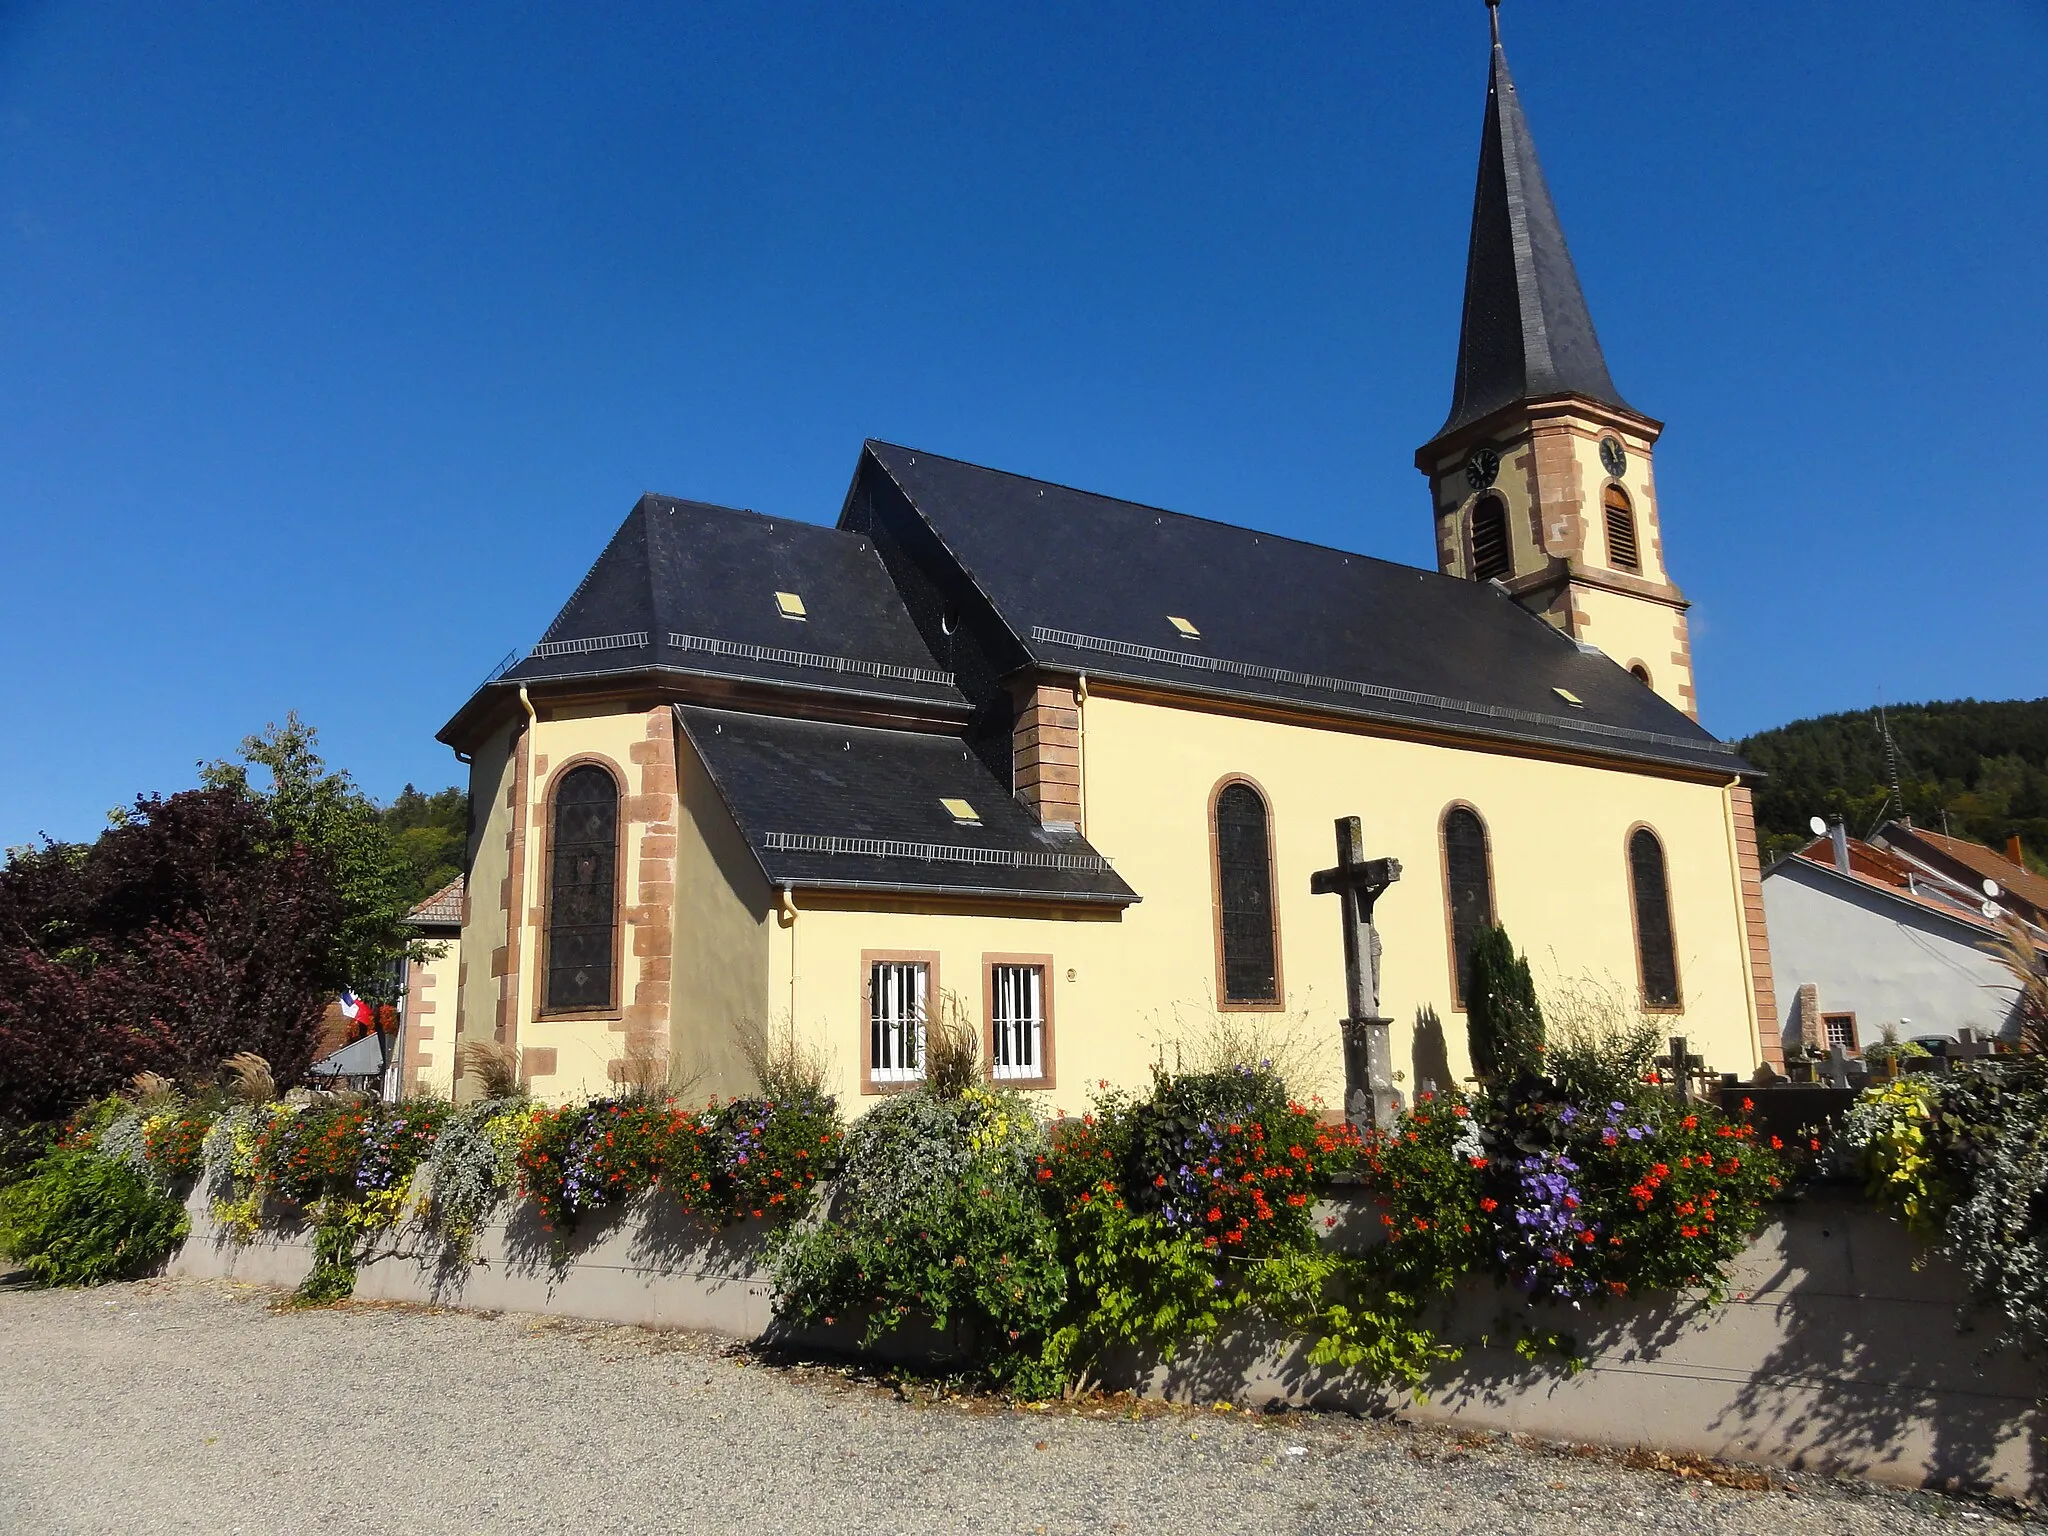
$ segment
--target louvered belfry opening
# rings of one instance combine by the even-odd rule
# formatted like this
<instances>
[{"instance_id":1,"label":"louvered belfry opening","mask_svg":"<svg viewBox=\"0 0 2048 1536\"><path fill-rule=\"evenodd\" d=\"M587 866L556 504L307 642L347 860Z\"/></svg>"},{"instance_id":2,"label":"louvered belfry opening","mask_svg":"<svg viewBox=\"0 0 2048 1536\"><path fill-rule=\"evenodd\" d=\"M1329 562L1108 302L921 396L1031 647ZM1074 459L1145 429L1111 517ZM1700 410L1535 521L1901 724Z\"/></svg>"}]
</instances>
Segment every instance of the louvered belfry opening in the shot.
<instances>
[{"instance_id":1,"label":"louvered belfry opening","mask_svg":"<svg viewBox=\"0 0 2048 1536\"><path fill-rule=\"evenodd\" d=\"M1483 581L1505 578L1511 573L1512 565L1505 505L1497 496L1484 496L1476 503L1471 514L1472 579Z\"/></svg>"},{"instance_id":2,"label":"louvered belfry opening","mask_svg":"<svg viewBox=\"0 0 2048 1536\"><path fill-rule=\"evenodd\" d=\"M1629 839L1629 859L1643 1000L1649 1007L1676 1008L1680 1000L1675 948L1664 852L1656 835L1647 828L1639 828Z\"/></svg>"},{"instance_id":3,"label":"louvered belfry opening","mask_svg":"<svg viewBox=\"0 0 2048 1536\"><path fill-rule=\"evenodd\" d=\"M545 1008L550 1011L606 1010L614 1006L614 953L617 916L618 788L610 772L592 763L571 768L562 778L554 798L547 935L547 980Z\"/></svg>"},{"instance_id":4,"label":"louvered belfry opening","mask_svg":"<svg viewBox=\"0 0 2048 1536\"><path fill-rule=\"evenodd\" d=\"M1618 486L1610 486L1606 491L1604 501L1606 533L1610 563L1618 569L1634 572L1641 569L1636 527L1632 506L1626 492Z\"/></svg>"},{"instance_id":5,"label":"louvered belfry opening","mask_svg":"<svg viewBox=\"0 0 2048 1536\"><path fill-rule=\"evenodd\" d=\"M1253 786L1240 782L1227 785L1216 799L1215 827L1220 905L1219 919L1225 1001L1234 1005L1278 1002L1276 951L1267 806Z\"/></svg>"},{"instance_id":6,"label":"louvered belfry opening","mask_svg":"<svg viewBox=\"0 0 2048 1536\"><path fill-rule=\"evenodd\" d=\"M1461 805L1448 812L1442 825L1447 895L1452 933L1456 1007L1463 1009L1466 1005L1471 953L1478 938L1494 921L1491 889L1490 856L1486 827L1477 812Z\"/></svg>"}]
</instances>

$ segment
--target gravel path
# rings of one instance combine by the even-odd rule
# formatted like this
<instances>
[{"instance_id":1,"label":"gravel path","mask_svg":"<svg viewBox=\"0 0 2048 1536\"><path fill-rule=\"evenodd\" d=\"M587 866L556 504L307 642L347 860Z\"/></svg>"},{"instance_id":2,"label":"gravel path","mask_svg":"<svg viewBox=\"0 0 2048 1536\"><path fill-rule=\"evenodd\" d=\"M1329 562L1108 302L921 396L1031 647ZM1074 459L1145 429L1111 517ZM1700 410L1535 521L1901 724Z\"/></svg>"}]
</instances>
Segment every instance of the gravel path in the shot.
<instances>
[{"instance_id":1,"label":"gravel path","mask_svg":"<svg viewBox=\"0 0 2048 1536\"><path fill-rule=\"evenodd\" d=\"M1728 1469L1637 1470L1610 1460L1337 1417L1118 1407L1016 1411L975 1400L926 1403L828 1367L769 1368L703 1336L368 1305L310 1312L274 1311L276 1295L221 1283L161 1281L85 1292L0 1291L0 1524L10 1536L81 1532L758 1532L858 1536L895 1532L1367 1532L1894 1533L1982 1529L2006 1516L1959 1500L1802 1479L1794 1489L1727 1488Z\"/></svg>"}]
</instances>

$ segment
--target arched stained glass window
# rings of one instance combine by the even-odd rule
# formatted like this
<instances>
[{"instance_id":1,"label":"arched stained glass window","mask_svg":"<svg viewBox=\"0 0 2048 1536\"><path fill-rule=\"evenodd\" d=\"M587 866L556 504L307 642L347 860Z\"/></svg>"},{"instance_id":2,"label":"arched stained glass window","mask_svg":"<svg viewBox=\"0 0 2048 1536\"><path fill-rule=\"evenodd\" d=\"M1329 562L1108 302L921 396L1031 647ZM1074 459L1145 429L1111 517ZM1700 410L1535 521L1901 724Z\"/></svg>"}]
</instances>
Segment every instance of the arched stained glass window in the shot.
<instances>
[{"instance_id":1,"label":"arched stained glass window","mask_svg":"<svg viewBox=\"0 0 2048 1536\"><path fill-rule=\"evenodd\" d=\"M1234 780L1215 797L1214 832L1222 1001L1225 1005L1268 1005L1280 1002L1275 906L1273 898L1269 814L1265 800L1251 784Z\"/></svg>"},{"instance_id":2,"label":"arched stained glass window","mask_svg":"<svg viewBox=\"0 0 2048 1536\"><path fill-rule=\"evenodd\" d=\"M547 966L544 1008L549 1011L605 1010L615 1006L615 938L617 911L619 797L617 783L609 771L592 763L569 768L558 782L553 796L547 918Z\"/></svg>"},{"instance_id":3,"label":"arched stained glass window","mask_svg":"<svg viewBox=\"0 0 2048 1536\"><path fill-rule=\"evenodd\" d=\"M1648 828L1640 828L1630 835L1628 850L1637 948L1644 1005L1655 1008L1677 1008L1681 1003L1665 855L1657 835Z\"/></svg>"},{"instance_id":4,"label":"arched stained glass window","mask_svg":"<svg viewBox=\"0 0 2048 1536\"><path fill-rule=\"evenodd\" d=\"M1445 879L1453 953L1455 1004L1461 1010L1466 1004L1471 952L1479 936L1495 922L1487 827L1474 809L1462 805L1452 807L1443 817L1442 836Z\"/></svg>"},{"instance_id":5,"label":"arched stained glass window","mask_svg":"<svg viewBox=\"0 0 2048 1536\"><path fill-rule=\"evenodd\" d=\"M1498 496L1482 496L1471 512L1472 578L1481 581L1507 577L1513 569L1505 505Z\"/></svg>"}]
</instances>

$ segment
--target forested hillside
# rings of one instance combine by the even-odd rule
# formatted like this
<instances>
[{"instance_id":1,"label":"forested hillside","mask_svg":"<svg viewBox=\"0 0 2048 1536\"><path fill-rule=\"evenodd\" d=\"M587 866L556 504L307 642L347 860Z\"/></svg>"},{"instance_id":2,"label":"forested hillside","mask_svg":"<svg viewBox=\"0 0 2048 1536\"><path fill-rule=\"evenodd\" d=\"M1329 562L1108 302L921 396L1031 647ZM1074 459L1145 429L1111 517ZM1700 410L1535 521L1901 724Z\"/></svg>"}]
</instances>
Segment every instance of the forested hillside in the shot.
<instances>
[{"instance_id":1,"label":"forested hillside","mask_svg":"<svg viewBox=\"0 0 2048 1536\"><path fill-rule=\"evenodd\" d=\"M1866 835L1880 818L1908 815L1920 826L1949 832L2003 849L2010 835L2019 834L2031 867L2048 874L2048 700L1962 701L1890 706L1886 711L1904 806L1887 804L1892 776L1877 710L1802 719L1741 741L1743 756L1772 775L1756 797L1757 819L1771 858L1806 839L1810 816L1844 816L1854 835Z\"/></svg>"},{"instance_id":2,"label":"forested hillside","mask_svg":"<svg viewBox=\"0 0 2048 1536\"><path fill-rule=\"evenodd\" d=\"M412 901L422 900L462 873L468 827L468 797L466 791L454 786L426 795L408 783L400 795L380 811L380 818L398 853L412 872Z\"/></svg>"}]
</instances>

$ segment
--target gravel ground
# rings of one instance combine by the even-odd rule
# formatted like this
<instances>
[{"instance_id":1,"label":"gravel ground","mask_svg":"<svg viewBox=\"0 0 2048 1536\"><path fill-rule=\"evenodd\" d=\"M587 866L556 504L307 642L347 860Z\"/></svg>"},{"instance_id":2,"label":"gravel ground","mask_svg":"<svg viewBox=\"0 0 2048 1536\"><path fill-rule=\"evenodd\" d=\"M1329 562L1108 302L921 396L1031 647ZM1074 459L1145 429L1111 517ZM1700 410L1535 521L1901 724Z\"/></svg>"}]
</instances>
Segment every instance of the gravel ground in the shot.
<instances>
[{"instance_id":1,"label":"gravel ground","mask_svg":"<svg viewBox=\"0 0 2048 1536\"><path fill-rule=\"evenodd\" d=\"M891 1532L1366 1532L1897 1533L1985 1528L2013 1512L1927 1494L1800 1478L1794 1484L1712 1464L1652 1471L1603 1456L1315 1414L1262 1415L1113 1404L1028 1411L972 1399L935 1402L829 1366L769 1367L717 1339L542 1319L363 1305L312 1311L277 1310L275 1294L216 1282L155 1282L83 1292L0 1291L0 1524L10 1536L81 1532L341 1532L710 1531L875 1536Z\"/></svg>"}]
</instances>

